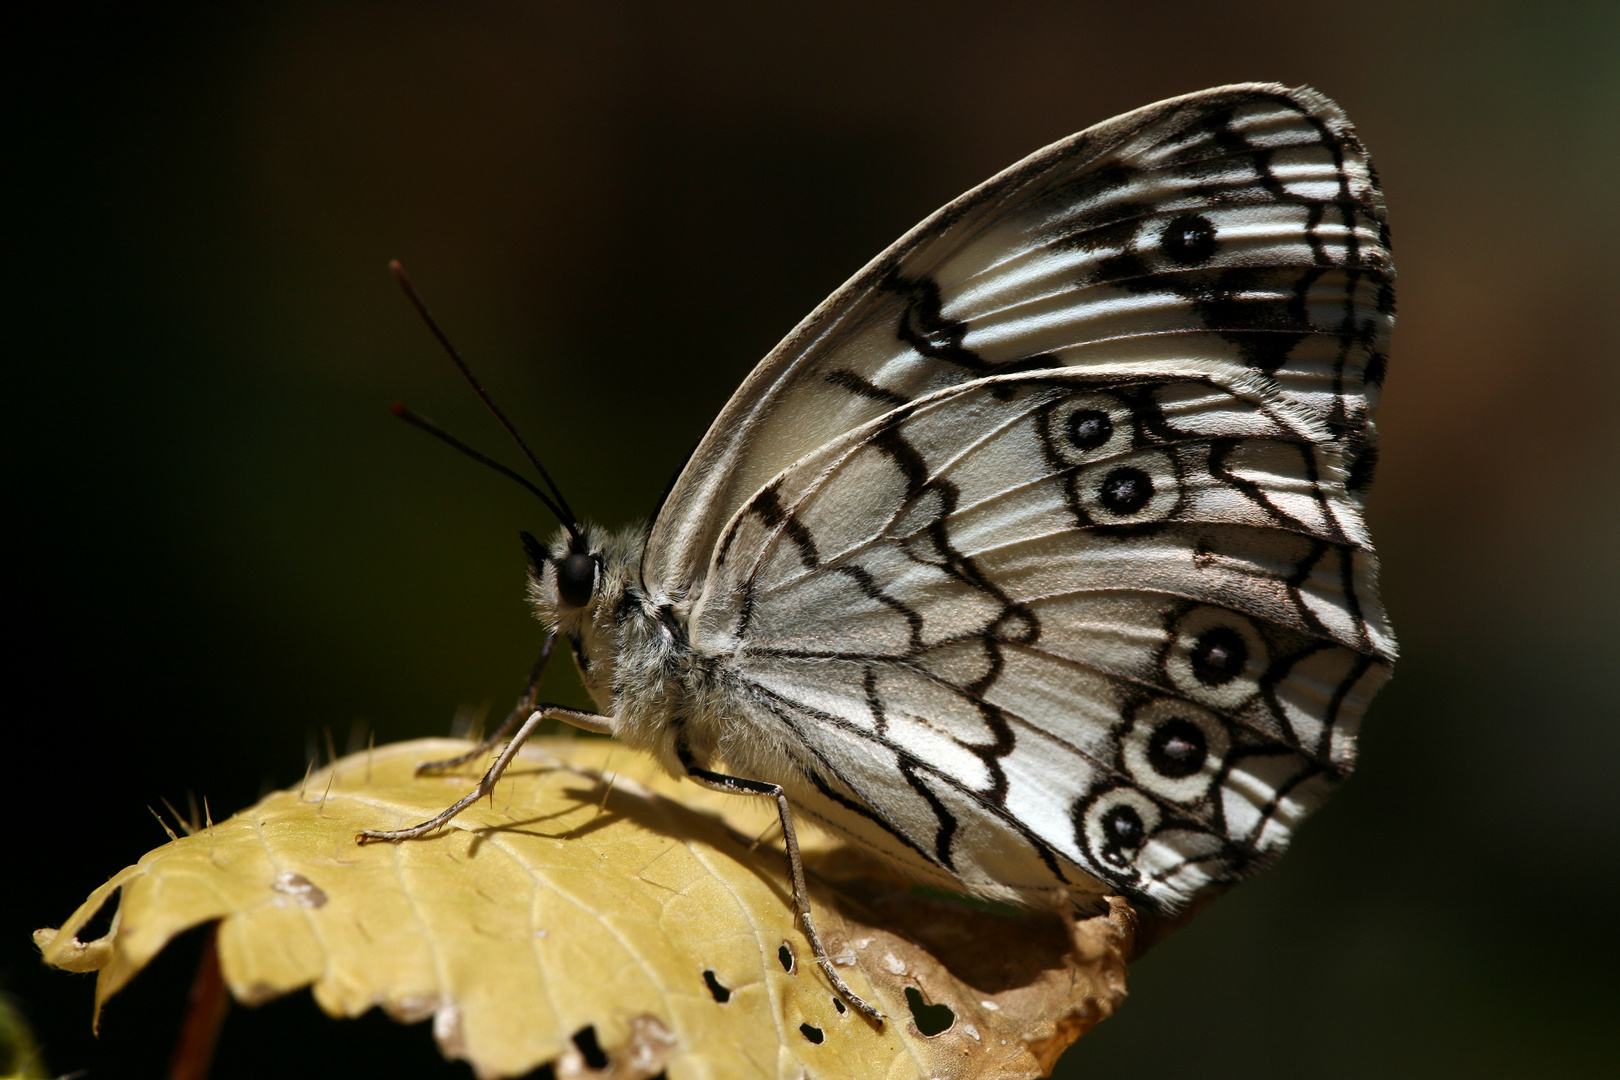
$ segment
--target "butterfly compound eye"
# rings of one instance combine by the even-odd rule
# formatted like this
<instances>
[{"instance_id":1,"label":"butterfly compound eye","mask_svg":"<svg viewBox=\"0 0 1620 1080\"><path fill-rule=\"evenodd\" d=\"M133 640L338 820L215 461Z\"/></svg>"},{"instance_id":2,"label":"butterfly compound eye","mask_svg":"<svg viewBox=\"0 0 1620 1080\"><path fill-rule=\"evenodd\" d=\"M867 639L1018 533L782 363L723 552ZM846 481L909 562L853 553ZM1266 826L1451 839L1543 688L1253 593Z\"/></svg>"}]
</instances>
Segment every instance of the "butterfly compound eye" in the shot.
<instances>
[{"instance_id":1,"label":"butterfly compound eye","mask_svg":"<svg viewBox=\"0 0 1620 1080\"><path fill-rule=\"evenodd\" d=\"M560 600L566 605L573 608L583 608L590 603L594 591L597 569L596 560L589 555L576 552L556 561L557 589Z\"/></svg>"}]
</instances>

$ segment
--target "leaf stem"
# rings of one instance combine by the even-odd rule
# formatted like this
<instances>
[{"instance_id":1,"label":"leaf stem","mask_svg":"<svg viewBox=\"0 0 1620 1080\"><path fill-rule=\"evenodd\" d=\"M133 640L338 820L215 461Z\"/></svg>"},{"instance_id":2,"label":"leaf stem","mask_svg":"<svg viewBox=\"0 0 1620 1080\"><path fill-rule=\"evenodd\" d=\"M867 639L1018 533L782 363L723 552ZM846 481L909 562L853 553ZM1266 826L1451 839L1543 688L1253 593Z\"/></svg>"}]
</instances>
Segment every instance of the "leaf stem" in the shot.
<instances>
[{"instance_id":1,"label":"leaf stem","mask_svg":"<svg viewBox=\"0 0 1620 1080\"><path fill-rule=\"evenodd\" d=\"M230 1004L230 998L222 976L217 943L217 923L209 929L207 939L191 989L188 1006L166 1076L168 1080L206 1080L210 1070L218 1037Z\"/></svg>"}]
</instances>

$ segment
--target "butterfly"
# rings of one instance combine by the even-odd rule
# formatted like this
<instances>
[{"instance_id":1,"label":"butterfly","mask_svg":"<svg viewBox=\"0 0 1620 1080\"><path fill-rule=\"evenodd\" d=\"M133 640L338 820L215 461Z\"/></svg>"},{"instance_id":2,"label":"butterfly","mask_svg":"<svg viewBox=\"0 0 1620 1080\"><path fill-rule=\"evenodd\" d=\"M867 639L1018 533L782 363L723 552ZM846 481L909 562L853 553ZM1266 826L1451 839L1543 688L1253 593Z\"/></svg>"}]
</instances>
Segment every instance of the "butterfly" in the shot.
<instances>
[{"instance_id":1,"label":"butterfly","mask_svg":"<svg viewBox=\"0 0 1620 1080\"><path fill-rule=\"evenodd\" d=\"M1243 83L1158 102L1040 149L925 219L824 302L752 371L715 420L647 525L614 532L580 522L545 475L562 526L547 545L527 536L532 605L552 632L526 699L480 753L523 723L476 791L431 822L362 839L419 837L489 791L528 733L546 717L611 735L707 787L776 799L786 836L797 914L824 972L851 1002L879 1016L843 984L814 933L793 821L810 819L923 882L1022 905L1080 905L1108 893L1171 912L1265 867L1354 765L1358 723L1395 659L1362 506L1377 458L1374 421L1395 307L1385 206L1367 152L1337 105L1309 88ZM599 714L534 703L532 689L558 635L569 644Z\"/></svg>"}]
</instances>

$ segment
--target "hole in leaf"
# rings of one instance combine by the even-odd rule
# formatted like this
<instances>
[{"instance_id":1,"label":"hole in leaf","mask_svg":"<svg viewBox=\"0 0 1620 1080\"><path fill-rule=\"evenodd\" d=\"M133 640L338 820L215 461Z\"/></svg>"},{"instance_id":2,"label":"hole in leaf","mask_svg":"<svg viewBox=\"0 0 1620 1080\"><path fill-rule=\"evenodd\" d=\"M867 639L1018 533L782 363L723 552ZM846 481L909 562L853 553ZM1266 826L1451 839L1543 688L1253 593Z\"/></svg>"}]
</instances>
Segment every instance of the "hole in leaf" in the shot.
<instances>
[{"instance_id":1,"label":"hole in leaf","mask_svg":"<svg viewBox=\"0 0 1620 1080\"><path fill-rule=\"evenodd\" d=\"M119 908L121 893L115 889L108 896L90 919L72 936L81 943L90 943L101 939L111 930L114 916Z\"/></svg>"},{"instance_id":2,"label":"hole in leaf","mask_svg":"<svg viewBox=\"0 0 1620 1080\"><path fill-rule=\"evenodd\" d=\"M778 954L779 960L784 970L789 973L793 973L795 966L795 959L794 954L789 944L784 942L779 949Z\"/></svg>"},{"instance_id":3,"label":"hole in leaf","mask_svg":"<svg viewBox=\"0 0 1620 1080\"><path fill-rule=\"evenodd\" d=\"M825 1037L822 1030L806 1022L801 1024L799 1029L806 1039L815 1044L819 1044L823 1042Z\"/></svg>"},{"instance_id":4,"label":"hole in leaf","mask_svg":"<svg viewBox=\"0 0 1620 1080\"><path fill-rule=\"evenodd\" d=\"M838 1013L843 1014L847 1012L847 1008L843 1001L835 995L831 1000Z\"/></svg>"},{"instance_id":5,"label":"hole in leaf","mask_svg":"<svg viewBox=\"0 0 1620 1080\"><path fill-rule=\"evenodd\" d=\"M944 1004L927 1005L917 987L906 987L904 994L919 1032L927 1038L943 1033L951 1027L955 1018L954 1011Z\"/></svg>"},{"instance_id":6,"label":"hole in leaf","mask_svg":"<svg viewBox=\"0 0 1620 1080\"><path fill-rule=\"evenodd\" d=\"M593 1025L588 1025L574 1034L571 1039L580 1052L588 1068L597 1071L605 1070L609 1064L609 1058L600 1045Z\"/></svg>"},{"instance_id":7,"label":"hole in leaf","mask_svg":"<svg viewBox=\"0 0 1620 1080\"><path fill-rule=\"evenodd\" d=\"M718 980L714 971L710 969L704 971L703 976L705 982L715 1001L719 1003L727 1003L731 996L731 991Z\"/></svg>"}]
</instances>

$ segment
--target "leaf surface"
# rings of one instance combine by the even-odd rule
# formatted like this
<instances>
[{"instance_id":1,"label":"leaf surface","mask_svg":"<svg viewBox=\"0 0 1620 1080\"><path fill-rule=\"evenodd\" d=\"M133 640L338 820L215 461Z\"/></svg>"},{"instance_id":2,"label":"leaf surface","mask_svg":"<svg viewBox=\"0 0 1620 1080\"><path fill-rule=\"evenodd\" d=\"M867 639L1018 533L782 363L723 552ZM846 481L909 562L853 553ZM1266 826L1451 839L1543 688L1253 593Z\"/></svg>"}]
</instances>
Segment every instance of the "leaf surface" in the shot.
<instances>
[{"instance_id":1,"label":"leaf surface","mask_svg":"<svg viewBox=\"0 0 1620 1080\"><path fill-rule=\"evenodd\" d=\"M1133 911L1116 897L1107 915L1067 923L1050 914L1005 915L914 894L830 840L804 836L817 924L846 981L891 1018L878 1027L838 1002L793 920L785 856L777 843L754 844L775 818L764 802L717 795L668 777L650 760L605 739L533 739L494 792L432 837L396 844L356 845L358 829L400 827L430 817L472 786L476 774L416 777L414 763L456 755L466 743L426 739L350 756L225 821L156 849L97 889L60 930L36 933L48 961L67 970L97 970L96 1012L178 933L216 919L224 979L237 1000L254 1005L307 986L328 1015L352 1018L377 1005L402 1022L431 1019L443 1052L468 1061L480 1077L516 1077L549 1060L561 1076L706 1078L1042 1076L1065 1046L1119 1005L1138 928ZM75 935L120 890L119 910L106 937L82 944Z\"/></svg>"}]
</instances>

